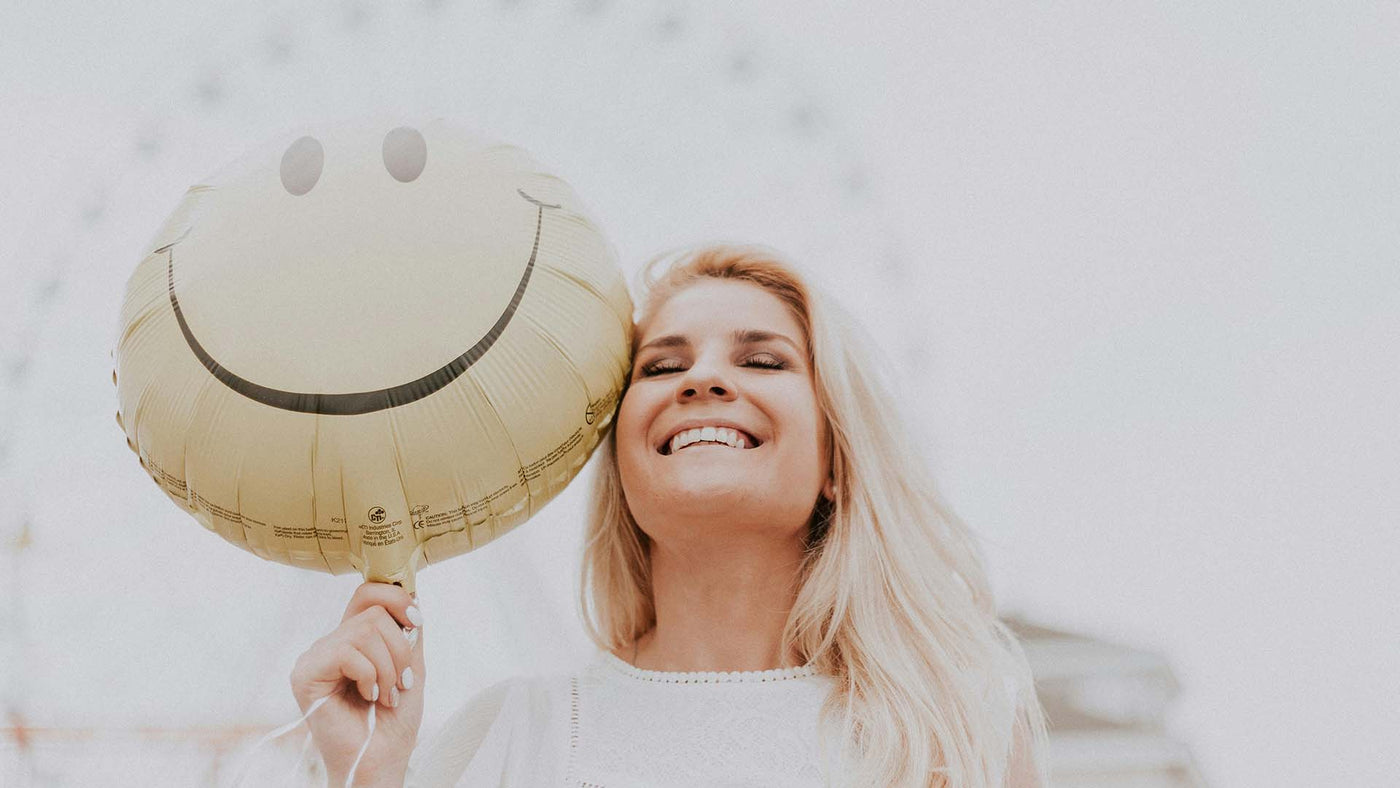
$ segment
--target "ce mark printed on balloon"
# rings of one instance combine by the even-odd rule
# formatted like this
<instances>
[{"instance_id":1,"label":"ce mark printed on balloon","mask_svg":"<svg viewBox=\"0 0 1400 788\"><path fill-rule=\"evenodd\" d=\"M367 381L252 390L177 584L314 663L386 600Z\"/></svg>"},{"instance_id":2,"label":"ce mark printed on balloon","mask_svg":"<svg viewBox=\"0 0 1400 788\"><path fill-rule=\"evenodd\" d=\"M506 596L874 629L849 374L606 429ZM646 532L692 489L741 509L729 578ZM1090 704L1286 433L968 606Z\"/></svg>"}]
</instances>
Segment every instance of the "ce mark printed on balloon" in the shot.
<instances>
[{"instance_id":1,"label":"ce mark printed on balloon","mask_svg":"<svg viewBox=\"0 0 1400 788\"><path fill-rule=\"evenodd\" d=\"M521 523L569 483L609 428L630 364L632 303L611 246L571 189L515 146L485 140L436 120L419 128L398 123L364 123L303 131L267 143L190 189L128 281L115 360L121 429L147 469L171 499L224 539L272 561L413 587L416 568L471 550Z\"/></svg>"}]
</instances>

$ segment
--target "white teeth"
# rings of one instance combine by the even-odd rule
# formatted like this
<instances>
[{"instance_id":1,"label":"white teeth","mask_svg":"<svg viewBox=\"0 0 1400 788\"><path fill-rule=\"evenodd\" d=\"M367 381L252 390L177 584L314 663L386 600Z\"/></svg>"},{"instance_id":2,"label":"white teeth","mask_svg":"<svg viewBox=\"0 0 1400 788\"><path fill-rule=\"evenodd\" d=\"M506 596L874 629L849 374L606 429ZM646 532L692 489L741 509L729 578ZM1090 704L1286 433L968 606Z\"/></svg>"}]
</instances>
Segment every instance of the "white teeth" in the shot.
<instances>
[{"instance_id":1,"label":"white teeth","mask_svg":"<svg viewBox=\"0 0 1400 788\"><path fill-rule=\"evenodd\" d=\"M733 448L744 449L748 447L747 439L738 431L731 428L713 426L686 430L678 433L671 439L669 446L669 453L674 453L691 444L704 441L723 444Z\"/></svg>"}]
</instances>

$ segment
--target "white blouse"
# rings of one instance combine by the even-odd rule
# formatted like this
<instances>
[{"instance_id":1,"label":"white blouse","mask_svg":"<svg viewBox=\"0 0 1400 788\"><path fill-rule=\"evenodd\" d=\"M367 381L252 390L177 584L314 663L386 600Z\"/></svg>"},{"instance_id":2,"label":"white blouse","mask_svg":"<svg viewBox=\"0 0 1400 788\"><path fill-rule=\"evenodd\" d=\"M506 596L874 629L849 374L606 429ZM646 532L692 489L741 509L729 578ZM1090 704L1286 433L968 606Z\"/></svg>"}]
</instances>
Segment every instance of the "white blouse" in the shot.
<instances>
[{"instance_id":1,"label":"white blouse","mask_svg":"<svg viewBox=\"0 0 1400 788\"><path fill-rule=\"evenodd\" d=\"M664 672L638 669L604 650L576 674L512 679L489 688L467 702L445 724L432 741L414 750L405 785L426 788L453 786L605 788L678 788L682 786L755 786L792 788L824 785L836 753L822 747L818 726L820 708L835 682L809 667L747 672Z\"/></svg>"}]
</instances>

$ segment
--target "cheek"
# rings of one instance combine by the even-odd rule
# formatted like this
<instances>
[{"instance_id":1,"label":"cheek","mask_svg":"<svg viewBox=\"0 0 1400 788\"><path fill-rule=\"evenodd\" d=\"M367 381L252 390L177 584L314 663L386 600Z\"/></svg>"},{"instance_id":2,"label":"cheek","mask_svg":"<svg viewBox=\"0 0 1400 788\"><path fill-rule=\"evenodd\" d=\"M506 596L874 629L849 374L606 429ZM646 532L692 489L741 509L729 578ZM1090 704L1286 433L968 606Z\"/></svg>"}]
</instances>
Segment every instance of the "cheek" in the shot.
<instances>
[{"instance_id":1,"label":"cheek","mask_svg":"<svg viewBox=\"0 0 1400 788\"><path fill-rule=\"evenodd\" d=\"M802 442L809 447L819 447L823 445L825 424L813 392L807 388L798 391L789 399L791 419L796 429L800 430L803 438Z\"/></svg>"},{"instance_id":2,"label":"cheek","mask_svg":"<svg viewBox=\"0 0 1400 788\"><path fill-rule=\"evenodd\" d=\"M813 393L804 391L805 399L800 408L795 408L793 413L809 414L800 427L803 433L802 440L797 442L801 444L803 455L802 460L810 466L815 466L816 472L824 478L828 471L830 447L830 439L825 420Z\"/></svg>"},{"instance_id":3,"label":"cheek","mask_svg":"<svg viewBox=\"0 0 1400 788\"><path fill-rule=\"evenodd\" d=\"M616 421L616 429L620 445L626 440L642 429L641 409L640 397L635 390L628 390L619 406Z\"/></svg>"},{"instance_id":4,"label":"cheek","mask_svg":"<svg viewBox=\"0 0 1400 788\"><path fill-rule=\"evenodd\" d=\"M642 459L641 452L648 448L646 444L647 407L643 396L634 389L628 391L619 407L615 424L615 438L619 465L624 468Z\"/></svg>"}]
</instances>

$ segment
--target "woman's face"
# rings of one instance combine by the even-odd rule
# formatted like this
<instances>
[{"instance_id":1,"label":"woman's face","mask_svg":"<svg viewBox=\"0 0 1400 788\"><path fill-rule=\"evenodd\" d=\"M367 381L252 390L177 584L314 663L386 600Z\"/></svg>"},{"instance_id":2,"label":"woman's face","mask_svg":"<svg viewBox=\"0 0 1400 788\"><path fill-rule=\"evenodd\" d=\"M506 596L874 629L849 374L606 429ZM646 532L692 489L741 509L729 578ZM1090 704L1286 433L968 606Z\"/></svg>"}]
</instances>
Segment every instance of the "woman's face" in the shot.
<instances>
[{"instance_id":1,"label":"woman's face","mask_svg":"<svg viewBox=\"0 0 1400 788\"><path fill-rule=\"evenodd\" d=\"M709 533L803 536L814 505L829 476L826 428L817 406L805 337L797 320L778 298L757 285L736 280L704 279L672 295L642 327L629 387L619 409L616 432L619 471L629 510L651 538L683 540Z\"/></svg>"}]
</instances>

